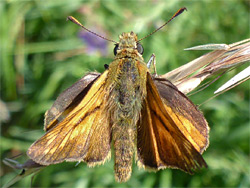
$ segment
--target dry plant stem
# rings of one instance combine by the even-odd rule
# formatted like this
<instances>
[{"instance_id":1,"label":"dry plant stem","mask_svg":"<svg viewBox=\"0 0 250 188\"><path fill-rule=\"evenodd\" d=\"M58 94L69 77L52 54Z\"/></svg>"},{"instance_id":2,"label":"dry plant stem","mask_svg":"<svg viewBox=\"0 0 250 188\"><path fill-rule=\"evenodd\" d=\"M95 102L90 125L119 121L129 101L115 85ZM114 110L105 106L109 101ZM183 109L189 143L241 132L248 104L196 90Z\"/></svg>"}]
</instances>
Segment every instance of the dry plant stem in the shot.
<instances>
[{"instance_id":1,"label":"dry plant stem","mask_svg":"<svg viewBox=\"0 0 250 188\"><path fill-rule=\"evenodd\" d=\"M228 45L223 44L212 44L199 46L191 48L188 50L213 49L218 46L219 50L215 50L200 57L172 71L161 76L162 77L168 79L177 86L179 90L186 94L192 91L199 86L201 82L210 77L218 75L223 72L227 72L238 66L250 61L250 38L245 40L241 41ZM220 50L223 45L225 49ZM231 87L232 88L236 86L236 84Z\"/></svg>"}]
</instances>

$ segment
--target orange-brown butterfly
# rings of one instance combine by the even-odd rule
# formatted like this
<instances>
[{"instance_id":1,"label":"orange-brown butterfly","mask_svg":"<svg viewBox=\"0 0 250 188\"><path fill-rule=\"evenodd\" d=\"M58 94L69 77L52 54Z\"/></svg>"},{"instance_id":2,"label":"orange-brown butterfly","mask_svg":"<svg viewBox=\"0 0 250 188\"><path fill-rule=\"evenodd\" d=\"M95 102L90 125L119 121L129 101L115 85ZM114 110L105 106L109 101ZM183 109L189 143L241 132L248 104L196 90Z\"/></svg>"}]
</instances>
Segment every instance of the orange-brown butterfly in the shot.
<instances>
[{"instance_id":1,"label":"orange-brown butterfly","mask_svg":"<svg viewBox=\"0 0 250 188\"><path fill-rule=\"evenodd\" d=\"M142 56L143 49L135 33L131 32L120 35L120 40L115 46L114 52L115 58L102 74L98 73L89 73L61 94L50 109L46 112L44 129L47 132L31 146L27 153L30 158L41 165L47 165L59 163L66 161L84 161L90 166L94 166L98 164L103 164L106 160L110 159L112 144L114 148L114 158L115 162L114 167L116 181L121 182L127 181L131 177L133 157L136 160L139 166L150 169L157 170L165 168L177 168L189 173L191 173L195 170L207 166L201 155L208 145L208 135L209 129L206 121L203 115L192 102L169 81L150 74L149 68L153 60L150 60L147 67ZM185 8L180 8L167 23L153 32L157 31L185 10ZM87 29L71 16L69 19L87 30ZM100 35L93 33L100 37Z\"/></svg>"}]
</instances>

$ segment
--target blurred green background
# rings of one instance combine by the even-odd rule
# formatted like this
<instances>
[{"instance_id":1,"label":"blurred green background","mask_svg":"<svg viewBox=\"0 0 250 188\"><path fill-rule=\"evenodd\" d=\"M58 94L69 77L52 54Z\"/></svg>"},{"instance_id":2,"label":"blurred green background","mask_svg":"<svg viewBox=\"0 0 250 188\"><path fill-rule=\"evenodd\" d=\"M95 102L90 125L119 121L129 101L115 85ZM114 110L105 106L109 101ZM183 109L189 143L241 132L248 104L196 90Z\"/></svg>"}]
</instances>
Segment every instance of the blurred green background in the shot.
<instances>
[{"instance_id":1,"label":"blurred green background","mask_svg":"<svg viewBox=\"0 0 250 188\"><path fill-rule=\"evenodd\" d=\"M17 161L24 162L27 158L25 153L29 146L43 134L43 120L45 111L50 108L56 98L61 92L83 76L88 71L104 72L104 63L108 64L112 61L114 44L107 42L81 30L77 25L66 21L67 16L72 15L80 21L88 28L108 38L118 41L118 35L124 32L134 31L142 38L165 22L181 7L185 6L188 10L164 28L143 41L145 62L153 52L156 56L158 74L163 74L196 58L207 52L203 51L183 51L184 48L210 43L224 43L228 44L249 38L249 1L232 0L210 1L155 1L92 1L70 0L36 1L1 0L0 5L0 18L1 82L1 159L13 157L21 153L25 154ZM37 187L195 187L250 187L250 180L249 140L250 136L249 113L249 80L233 89L211 100L200 107L210 125L210 145L203 155L208 165L208 169L204 169L191 176L178 170L166 169L156 173L143 171L134 164L132 177L127 183L119 184L114 181L113 168L113 158L103 166L88 168L84 162L75 167L76 163L65 163L49 166L35 176L32 186ZM190 97L197 105L213 96L213 92L230 78L243 68L238 68L224 76L206 89ZM3 165L1 160L1 185L7 182L20 172ZM29 187L32 178L28 177L15 184L16 187Z\"/></svg>"}]
</instances>

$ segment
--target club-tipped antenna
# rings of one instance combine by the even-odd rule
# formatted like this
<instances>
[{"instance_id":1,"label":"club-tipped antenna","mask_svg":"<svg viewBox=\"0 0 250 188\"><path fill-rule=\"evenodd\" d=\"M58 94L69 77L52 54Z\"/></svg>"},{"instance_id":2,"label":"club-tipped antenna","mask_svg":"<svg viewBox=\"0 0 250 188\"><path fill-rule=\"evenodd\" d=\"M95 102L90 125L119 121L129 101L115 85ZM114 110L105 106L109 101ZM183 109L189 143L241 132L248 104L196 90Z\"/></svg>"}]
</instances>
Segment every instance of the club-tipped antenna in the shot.
<instances>
[{"instance_id":1,"label":"club-tipped antenna","mask_svg":"<svg viewBox=\"0 0 250 188\"><path fill-rule=\"evenodd\" d=\"M142 38L139 40L138 41L138 42L150 36L165 26L176 17L182 13L183 13L184 10L188 11L187 10L184 6L183 8L180 8L167 22L160 27L155 30L146 36Z\"/></svg>"},{"instance_id":2,"label":"club-tipped antenna","mask_svg":"<svg viewBox=\"0 0 250 188\"><path fill-rule=\"evenodd\" d=\"M78 25L87 31L105 40L115 43L118 43L116 41L106 38L88 29L81 24L77 19L72 16L68 16L67 19L68 20L69 20Z\"/></svg>"}]
</instances>

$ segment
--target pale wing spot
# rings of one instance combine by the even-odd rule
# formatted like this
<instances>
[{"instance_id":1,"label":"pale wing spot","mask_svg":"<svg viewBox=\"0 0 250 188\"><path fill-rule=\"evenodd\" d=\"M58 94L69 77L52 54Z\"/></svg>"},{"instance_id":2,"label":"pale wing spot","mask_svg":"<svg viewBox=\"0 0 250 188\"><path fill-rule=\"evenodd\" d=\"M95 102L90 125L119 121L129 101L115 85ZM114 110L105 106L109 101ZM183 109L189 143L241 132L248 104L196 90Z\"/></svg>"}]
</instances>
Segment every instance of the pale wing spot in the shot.
<instances>
[{"instance_id":1,"label":"pale wing spot","mask_svg":"<svg viewBox=\"0 0 250 188\"><path fill-rule=\"evenodd\" d=\"M48 146L55 140L53 139L48 139L46 143L46 146Z\"/></svg>"},{"instance_id":2,"label":"pale wing spot","mask_svg":"<svg viewBox=\"0 0 250 188\"><path fill-rule=\"evenodd\" d=\"M59 146L59 148L65 147L68 140L72 138L68 138L72 135L68 132L67 134L63 139ZM54 148L56 148L55 146Z\"/></svg>"},{"instance_id":3,"label":"pale wing spot","mask_svg":"<svg viewBox=\"0 0 250 188\"><path fill-rule=\"evenodd\" d=\"M43 155L44 156L48 154L49 153L54 153L57 149L57 147L52 147L54 148L46 148L48 149L44 150Z\"/></svg>"},{"instance_id":4,"label":"pale wing spot","mask_svg":"<svg viewBox=\"0 0 250 188\"><path fill-rule=\"evenodd\" d=\"M50 148L46 148L48 149L45 149L43 153L46 154L49 152Z\"/></svg>"},{"instance_id":5,"label":"pale wing spot","mask_svg":"<svg viewBox=\"0 0 250 188\"><path fill-rule=\"evenodd\" d=\"M69 139L74 139L76 136L77 138L80 133L78 129L75 129L74 132L74 134L71 134L71 138Z\"/></svg>"}]
</instances>

